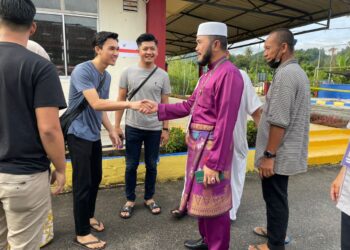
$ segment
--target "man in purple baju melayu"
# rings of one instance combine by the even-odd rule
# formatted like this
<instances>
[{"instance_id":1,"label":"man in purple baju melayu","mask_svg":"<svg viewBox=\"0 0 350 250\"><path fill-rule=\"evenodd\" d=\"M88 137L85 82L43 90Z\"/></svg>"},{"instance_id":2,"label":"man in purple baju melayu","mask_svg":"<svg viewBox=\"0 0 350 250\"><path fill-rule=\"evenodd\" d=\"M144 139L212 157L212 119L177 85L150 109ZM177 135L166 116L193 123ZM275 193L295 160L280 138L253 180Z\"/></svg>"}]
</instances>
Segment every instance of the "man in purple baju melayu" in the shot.
<instances>
[{"instance_id":1,"label":"man in purple baju melayu","mask_svg":"<svg viewBox=\"0 0 350 250\"><path fill-rule=\"evenodd\" d=\"M159 120L170 120L191 115L189 126L188 153L186 172L185 188L181 200L179 210L186 210L189 215L198 217L199 231L202 237L200 240L189 240L185 242L185 246L192 249L229 250L230 232L230 224L229 211L232 206L232 200L230 180L232 166L231 166L233 147L233 131L236 121L243 89L243 82L240 72L231 62L226 59L227 35L227 27L224 23L208 22L199 25L196 41L197 45L196 49L199 65L203 66L208 65L209 69L207 73L202 76L197 87L189 99L181 103L171 104L159 104L151 103L154 107L153 112L158 111ZM204 174L203 183L197 183L194 173L199 170L203 170ZM219 174L225 177L219 179Z\"/></svg>"}]
</instances>

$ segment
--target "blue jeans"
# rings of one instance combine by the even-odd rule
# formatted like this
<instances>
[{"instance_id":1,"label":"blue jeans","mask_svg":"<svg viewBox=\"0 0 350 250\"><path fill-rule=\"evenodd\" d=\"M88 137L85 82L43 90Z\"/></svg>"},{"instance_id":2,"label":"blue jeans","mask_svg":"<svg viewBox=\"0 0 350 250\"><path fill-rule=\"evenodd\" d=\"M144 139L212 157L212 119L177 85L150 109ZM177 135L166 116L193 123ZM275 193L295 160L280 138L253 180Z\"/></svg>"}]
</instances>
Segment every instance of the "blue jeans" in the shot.
<instances>
[{"instance_id":1,"label":"blue jeans","mask_svg":"<svg viewBox=\"0 0 350 250\"><path fill-rule=\"evenodd\" d=\"M146 171L145 180L145 190L144 199L148 200L152 198L155 192L155 186L157 174L157 162L159 155L160 140L161 136L161 131L157 131L143 130L135 128L126 125L125 133L126 145L126 170L125 175L126 191L126 197L128 201L135 201L136 198L135 191L137 175L137 170L139 163L140 156L142 144L144 142L145 158Z\"/></svg>"}]
</instances>

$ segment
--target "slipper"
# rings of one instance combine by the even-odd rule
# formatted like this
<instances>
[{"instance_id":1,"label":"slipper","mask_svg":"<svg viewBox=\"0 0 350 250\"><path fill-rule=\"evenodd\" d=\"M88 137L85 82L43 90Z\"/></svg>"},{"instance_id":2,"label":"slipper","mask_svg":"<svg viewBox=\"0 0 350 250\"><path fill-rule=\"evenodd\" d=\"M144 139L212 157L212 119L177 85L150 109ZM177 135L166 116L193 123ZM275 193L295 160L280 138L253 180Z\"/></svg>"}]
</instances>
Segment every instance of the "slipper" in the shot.
<instances>
[{"instance_id":1,"label":"slipper","mask_svg":"<svg viewBox=\"0 0 350 250\"><path fill-rule=\"evenodd\" d=\"M154 202L149 203L151 204L146 204L146 202L144 202L144 206L148 208L153 215L157 215L161 213L161 210L158 211L160 212L153 212L153 210L158 208L160 209L161 207L157 204Z\"/></svg>"},{"instance_id":2,"label":"slipper","mask_svg":"<svg viewBox=\"0 0 350 250\"><path fill-rule=\"evenodd\" d=\"M259 236L264 237L266 238L267 236L267 231L265 227L255 227L253 230L254 233Z\"/></svg>"},{"instance_id":3,"label":"slipper","mask_svg":"<svg viewBox=\"0 0 350 250\"><path fill-rule=\"evenodd\" d=\"M187 211L180 211L178 207L173 209L170 212L172 216L173 217L179 219L180 219L186 216L187 215Z\"/></svg>"},{"instance_id":4,"label":"slipper","mask_svg":"<svg viewBox=\"0 0 350 250\"><path fill-rule=\"evenodd\" d=\"M90 250L100 250L105 249L106 245L106 243L103 247L95 248L88 247L88 245L97 244L95 243L99 243L102 241L100 240L94 241L83 243L79 242L77 239L73 239L73 244L82 248Z\"/></svg>"},{"instance_id":5,"label":"slipper","mask_svg":"<svg viewBox=\"0 0 350 250\"><path fill-rule=\"evenodd\" d=\"M129 219L131 217L134 210L134 208L135 207L131 206L124 205L120 210L119 216L124 219ZM130 215L122 215L122 213L127 213Z\"/></svg>"},{"instance_id":6,"label":"slipper","mask_svg":"<svg viewBox=\"0 0 350 250\"><path fill-rule=\"evenodd\" d=\"M255 227L253 230L254 233L259 236L267 238L267 231L265 227ZM284 244L285 243L286 246L289 242L290 243L291 240L289 236L286 236L285 240Z\"/></svg>"},{"instance_id":7,"label":"slipper","mask_svg":"<svg viewBox=\"0 0 350 250\"><path fill-rule=\"evenodd\" d=\"M94 223L90 223L90 227L92 231L93 230L95 232L102 232L106 229L104 228L101 230L96 229L94 226L100 227L102 222L97 220L97 219L95 220L98 221Z\"/></svg>"},{"instance_id":8,"label":"slipper","mask_svg":"<svg viewBox=\"0 0 350 250\"><path fill-rule=\"evenodd\" d=\"M250 248L251 246L254 247L254 250L263 250L257 245L249 245L248 250L252 249Z\"/></svg>"}]
</instances>

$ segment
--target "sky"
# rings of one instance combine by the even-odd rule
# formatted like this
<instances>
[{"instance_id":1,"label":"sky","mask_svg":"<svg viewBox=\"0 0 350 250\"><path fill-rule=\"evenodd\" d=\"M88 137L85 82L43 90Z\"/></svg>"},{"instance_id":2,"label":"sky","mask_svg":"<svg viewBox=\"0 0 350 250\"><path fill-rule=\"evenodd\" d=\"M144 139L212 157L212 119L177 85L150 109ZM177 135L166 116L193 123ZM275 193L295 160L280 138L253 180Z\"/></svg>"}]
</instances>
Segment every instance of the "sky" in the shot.
<instances>
[{"instance_id":1,"label":"sky","mask_svg":"<svg viewBox=\"0 0 350 250\"><path fill-rule=\"evenodd\" d=\"M330 24L330 28L326 30L319 31L298 35L294 36L297 40L296 49L320 48L324 48L327 53L330 48L334 47L338 49L338 51L346 47L350 41L350 16L345 16L343 17L331 19ZM323 27L316 24L311 24L298 28L292 29L293 33L306 30ZM263 43L259 44L250 46L254 53L256 53L263 50ZM232 54L243 54L247 47L230 50ZM242 45L256 41L255 39L235 44L235 46ZM325 21L320 23L327 23ZM266 37L262 37L263 39Z\"/></svg>"}]
</instances>

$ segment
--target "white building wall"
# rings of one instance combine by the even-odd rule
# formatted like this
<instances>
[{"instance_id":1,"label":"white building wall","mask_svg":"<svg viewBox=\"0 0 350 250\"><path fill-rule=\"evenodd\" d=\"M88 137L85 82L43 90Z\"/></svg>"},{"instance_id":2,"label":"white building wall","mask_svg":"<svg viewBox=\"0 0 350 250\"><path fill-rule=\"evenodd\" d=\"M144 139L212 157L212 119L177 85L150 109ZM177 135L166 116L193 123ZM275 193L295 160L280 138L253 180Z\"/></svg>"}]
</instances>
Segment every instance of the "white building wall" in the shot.
<instances>
[{"instance_id":1,"label":"white building wall","mask_svg":"<svg viewBox=\"0 0 350 250\"><path fill-rule=\"evenodd\" d=\"M135 41L139 35L146 32L146 5L144 1L138 1L138 12L133 12L123 11L123 0L99 0L98 23L98 31L109 31L119 33L119 40L130 41ZM132 65L138 64L138 57L128 58L119 57L115 66L109 66L107 70L112 75L112 80L110 90L110 99L117 100L119 81L122 70ZM62 77L61 80L62 86L64 90L66 98L68 97L69 85L69 77ZM109 112L108 115L113 125L114 123L114 112Z\"/></svg>"}]
</instances>

